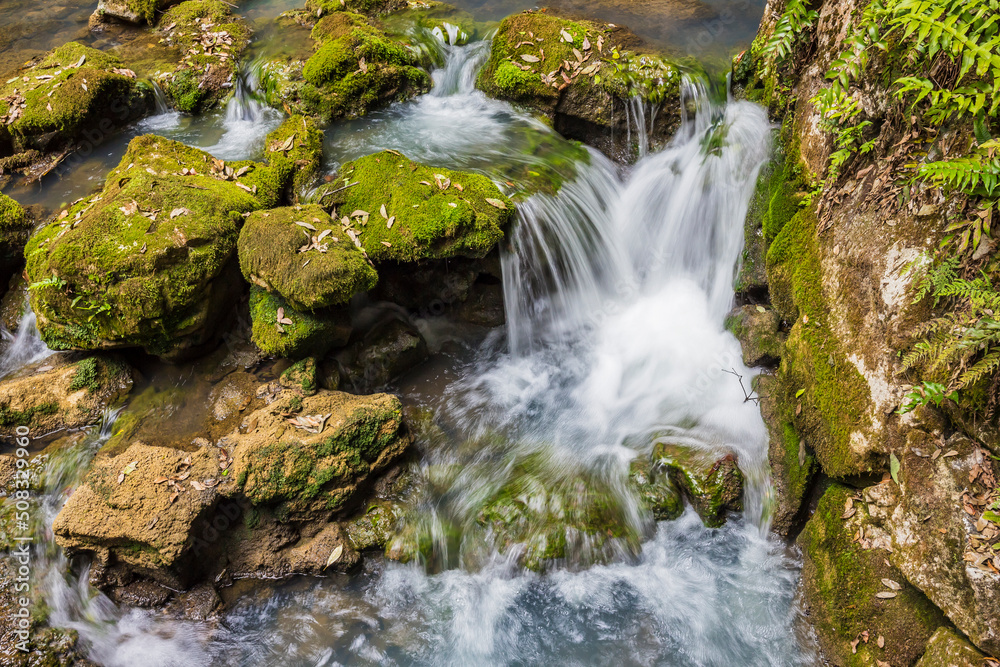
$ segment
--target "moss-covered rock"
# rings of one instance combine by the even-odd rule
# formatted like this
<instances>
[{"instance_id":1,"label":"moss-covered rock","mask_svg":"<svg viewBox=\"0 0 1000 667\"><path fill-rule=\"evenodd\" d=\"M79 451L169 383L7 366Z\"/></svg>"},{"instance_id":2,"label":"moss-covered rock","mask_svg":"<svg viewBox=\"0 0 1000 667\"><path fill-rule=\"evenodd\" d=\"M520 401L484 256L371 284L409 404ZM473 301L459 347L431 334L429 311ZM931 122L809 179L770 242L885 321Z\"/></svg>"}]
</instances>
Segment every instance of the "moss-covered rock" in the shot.
<instances>
[{"instance_id":1,"label":"moss-covered rock","mask_svg":"<svg viewBox=\"0 0 1000 667\"><path fill-rule=\"evenodd\" d=\"M112 17L131 23L146 23L152 25L157 22L158 14L171 5L176 3L180 0L99 0L95 14Z\"/></svg>"},{"instance_id":2,"label":"moss-covered rock","mask_svg":"<svg viewBox=\"0 0 1000 667\"><path fill-rule=\"evenodd\" d=\"M339 392L321 391L313 396L282 395L278 400L248 417L254 428L245 434L235 434L229 438L235 448L233 474L243 494L254 504L279 505L292 517L324 516L345 508L364 480L385 468L402 454L410 444L410 437L403 423L401 403L392 395L355 396Z\"/></svg>"},{"instance_id":3,"label":"moss-covered rock","mask_svg":"<svg viewBox=\"0 0 1000 667\"><path fill-rule=\"evenodd\" d=\"M395 151L383 151L342 165L338 173L339 185L348 186L323 201L336 204L340 216L346 217L349 224L346 234L355 236L373 262L410 262L459 256L473 258L484 257L504 236L504 230L513 215L514 206L489 179L482 175L426 166L412 161Z\"/></svg>"},{"instance_id":4,"label":"moss-covered rock","mask_svg":"<svg viewBox=\"0 0 1000 667\"><path fill-rule=\"evenodd\" d=\"M430 88L430 78L424 70L419 68L417 55L403 44L394 40L363 16L348 12L335 12L322 17L311 32L317 48L305 62L295 57L269 62L263 70L262 83L268 102L276 106L284 106L292 112L316 116L326 122L365 115L369 111L426 91Z\"/></svg>"},{"instance_id":5,"label":"moss-covered rock","mask_svg":"<svg viewBox=\"0 0 1000 667\"><path fill-rule=\"evenodd\" d=\"M13 378L7 378L0 382L0 438L14 439L18 427L26 427L38 435L66 428L71 429L84 427L100 422L105 410L130 392L133 381L131 371L127 364L116 358L93 357L74 362L57 357L29 366Z\"/></svg>"},{"instance_id":6,"label":"moss-covered rock","mask_svg":"<svg viewBox=\"0 0 1000 667\"><path fill-rule=\"evenodd\" d=\"M725 326L741 343L744 364L750 367L776 365L781 355L783 339L779 331L780 317L776 311L759 305L744 305L732 311L726 320Z\"/></svg>"},{"instance_id":7,"label":"moss-covered rock","mask_svg":"<svg viewBox=\"0 0 1000 667\"><path fill-rule=\"evenodd\" d=\"M100 143L119 128L151 111L154 106L152 88L138 79L116 56L96 50L75 42L70 42L54 50L38 61L32 62L6 83L0 84L0 158L7 158L4 168L25 167L51 153L67 150L76 142L83 140L92 146ZM17 154L23 154L23 159L17 159Z\"/></svg>"},{"instance_id":8,"label":"moss-covered rock","mask_svg":"<svg viewBox=\"0 0 1000 667\"><path fill-rule=\"evenodd\" d=\"M289 199L294 202L314 185L320 175L323 153L323 135L311 118L295 115L285 120L280 126L266 137L266 159L271 166L284 165L293 172Z\"/></svg>"},{"instance_id":9,"label":"moss-covered rock","mask_svg":"<svg viewBox=\"0 0 1000 667\"><path fill-rule=\"evenodd\" d=\"M918 590L909 584L898 569L889 564L889 553L877 535L871 531L867 508L857 491L835 483L826 491L798 540L804 556L802 579L805 602L825 658L836 665L873 665L875 660L889 661L893 664L911 664L921 656L928 641L935 631L947 622L943 614ZM878 646L877 637L884 637L883 648ZM868 642L861 640L863 632L868 632ZM851 647L856 640L856 653Z\"/></svg>"},{"instance_id":10,"label":"moss-covered rock","mask_svg":"<svg viewBox=\"0 0 1000 667\"><path fill-rule=\"evenodd\" d=\"M347 533L353 547L359 551L374 549L384 549L392 537L396 526L402 515L401 507L396 503L386 500L379 500L368 504L367 508L346 525Z\"/></svg>"},{"instance_id":11,"label":"moss-covered rock","mask_svg":"<svg viewBox=\"0 0 1000 667\"><path fill-rule=\"evenodd\" d=\"M379 275L341 227L319 206L312 204L255 212L248 218L239 236L238 247L241 270L248 281L265 289L277 292L295 310L308 311L347 303L355 293L367 291L375 286Z\"/></svg>"},{"instance_id":12,"label":"moss-covered rock","mask_svg":"<svg viewBox=\"0 0 1000 667\"><path fill-rule=\"evenodd\" d=\"M924 653L920 660L916 663L915 667L982 667L985 663L986 656L978 650L952 629L947 627L941 627L932 636L928 642Z\"/></svg>"},{"instance_id":13,"label":"moss-covered rock","mask_svg":"<svg viewBox=\"0 0 1000 667\"><path fill-rule=\"evenodd\" d=\"M305 7L306 11L320 18L326 15L339 12L360 14L372 17L388 14L407 7L407 0L306 0Z\"/></svg>"},{"instance_id":14,"label":"moss-covered rock","mask_svg":"<svg viewBox=\"0 0 1000 667\"><path fill-rule=\"evenodd\" d=\"M680 516L684 509L684 502L680 491L664 467L658 465L654 466L649 457L643 456L633 460L630 464L629 475L629 480L638 493L643 504L652 514L655 520L673 520Z\"/></svg>"},{"instance_id":15,"label":"moss-covered rock","mask_svg":"<svg viewBox=\"0 0 1000 667\"><path fill-rule=\"evenodd\" d=\"M714 454L667 442L657 442L654 447L651 462L654 467L665 470L671 479L693 506L707 527L718 527L724 524L728 513L742 510L743 478L735 457L731 454L720 457Z\"/></svg>"},{"instance_id":16,"label":"moss-covered rock","mask_svg":"<svg viewBox=\"0 0 1000 667\"><path fill-rule=\"evenodd\" d=\"M322 356L333 347L344 345L349 339L351 330L349 314L345 312L324 310L315 312L297 311L279 295L253 285L250 296L250 313L252 321L252 341L261 351L269 355L293 358L312 356Z\"/></svg>"},{"instance_id":17,"label":"moss-covered rock","mask_svg":"<svg viewBox=\"0 0 1000 667\"><path fill-rule=\"evenodd\" d=\"M304 396L311 396L318 392L319 384L318 365L315 358L309 357L294 364L282 372L279 381L283 387L293 390Z\"/></svg>"},{"instance_id":18,"label":"moss-covered rock","mask_svg":"<svg viewBox=\"0 0 1000 667\"><path fill-rule=\"evenodd\" d=\"M800 437L792 423L793 413L779 402L779 385L775 376L758 376L753 387L760 398L761 413L767 427L769 436L768 457L775 494L769 513L772 531L784 536L793 535L800 522L804 520L803 509L807 495L818 468L816 458L808 447L804 438Z\"/></svg>"},{"instance_id":19,"label":"moss-covered rock","mask_svg":"<svg viewBox=\"0 0 1000 667\"><path fill-rule=\"evenodd\" d=\"M10 278L19 270L23 263L23 250L31 230L31 220L26 211L16 200L0 193L0 291L5 291Z\"/></svg>"},{"instance_id":20,"label":"moss-covered rock","mask_svg":"<svg viewBox=\"0 0 1000 667\"><path fill-rule=\"evenodd\" d=\"M161 20L158 31L165 44L178 47L181 54L179 63L171 63L168 70L158 73L156 77L170 103L180 111L196 113L212 108L229 96L235 89L235 77L238 65L237 60L249 42L251 31L246 21L231 12L230 6L218 0L188 0L168 10Z\"/></svg>"},{"instance_id":21,"label":"moss-covered rock","mask_svg":"<svg viewBox=\"0 0 1000 667\"><path fill-rule=\"evenodd\" d=\"M628 509L608 482L597 475L581 471L568 475L561 473L536 457L529 457L513 466L506 481L485 502L475 517L479 525L489 529L495 546L502 553L516 554L521 565L531 570L542 571L554 560L572 560L574 565L586 565L596 562L605 562L624 553L637 553L641 537L634 523L628 516Z\"/></svg>"},{"instance_id":22,"label":"moss-covered rock","mask_svg":"<svg viewBox=\"0 0 1000 667\"><path fill-rule=\"evenodd\" d=\"M118 167L109 174L102 193L72 205L32 237L25 251L32 303L43 339L54 349L91 349L139 346L154 354L177 357L209 343L241 287L235 255L237 237L245 213L275 205L291 174L248 161L226 164L197 149L151 135L134 138Z\"/></svg>"},{"instance_id":23,"label":"moss-covered rock","mask_svg":"<svg viewBox=\"0 0 1000 667\"><path fill-rule=\"evenodd\" d=\"M586 21L570 21L545 13L529 11L507 17L502 21L494 38L489 59L478 75L477 84L487 95L527 106L549 117L557 130L565 136L594 144L615 157L634 158L637 146L614 145L610 133L627 134L628 118L625 108L636 95L658 107L651 133L655 143L671 137L680 120L680 74L676 65L653 53L636 53L630 49L638 45L636 36L620 28Z\"/></svg>"}]
</instances>

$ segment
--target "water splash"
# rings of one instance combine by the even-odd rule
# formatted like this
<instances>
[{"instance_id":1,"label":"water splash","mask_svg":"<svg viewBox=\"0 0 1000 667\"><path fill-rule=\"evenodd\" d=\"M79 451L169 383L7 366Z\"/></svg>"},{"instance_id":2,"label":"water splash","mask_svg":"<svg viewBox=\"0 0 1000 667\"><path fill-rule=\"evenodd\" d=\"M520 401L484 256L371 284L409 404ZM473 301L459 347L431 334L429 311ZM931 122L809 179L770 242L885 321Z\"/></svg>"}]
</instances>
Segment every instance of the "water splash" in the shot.
<instances>
[{"instance_id":1,"label":"water splash","mask_svg":"<svg viewBox=\"0 0 1000 667\"><path fill-rule=\"evenodd\" d=\"M237 74L235 92L227 103L222 124L222 135L215 144L203 149L220 159L227 160L247 159L262 149L266 135L280 125L283 116L281 112L267 105L260 90L260 76L263 60L259 60L241 66Z\"/></svg>"},{"instance_id":2,"label":"water splash","mask_svg":"<svg viewBox=\"0 0 1000 667\"><path fill-rule=\"evenodd\" d=\"M40 361L53 353L42 340L36 324L36 317L26 299L24 313L20 321L16 332L11 336L7 345L0 357L0 378L5 377L30 364ZM9 334L5 330L5 339Z\"/></svg>"}]
</instances>

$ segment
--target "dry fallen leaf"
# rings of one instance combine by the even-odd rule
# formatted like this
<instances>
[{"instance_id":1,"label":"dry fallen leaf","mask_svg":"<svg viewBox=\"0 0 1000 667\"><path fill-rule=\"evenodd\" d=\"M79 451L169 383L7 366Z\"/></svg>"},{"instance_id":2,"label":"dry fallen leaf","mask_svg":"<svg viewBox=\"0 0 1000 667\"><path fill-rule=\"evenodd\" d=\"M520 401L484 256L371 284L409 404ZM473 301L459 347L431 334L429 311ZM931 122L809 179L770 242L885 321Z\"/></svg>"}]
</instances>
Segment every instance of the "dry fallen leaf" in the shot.
<instances>
[{"instance_id":1,"label":"dry fallen leaf","mask_svg":"<svg viewBox=\"0 0 1000 667\"><path fill-rule=\"evenodd\" d=\"M897 591L901 590L902 586L897 582L890 579L884 578L880 580L886 587L892 590Z\"/></svg>"},{"instance_id":2,"label":"dry fallen leaf","mask_svg":"<svg viewBox=\"0 0 1000 667\"><path fill-rule=\"evenodd\" d=\"M506 210L507 208L506 204L501 200L491 198L487 198L485 201L492 206L502 210Z\"/></svg>"},{"instance_id":3,"label":"dry fallen leaf","mask_svg":"<svg viewBox=\"0 0 1000 667\"><path fill-rule=\"evenodd\" d=\"M329 567L333 564L337 562L341 558L343 551L343 545L339 545L334 548L327 560L325 567Z\"/></svg>"},{"instance_id":4,"label":"dry fallen leaf","mask_svg":"<svg viewBox=\"0 0 1000 667\"><path fill-rule=\"evenodd\" d=\"M882 599L890 599L895 598L897 594L895 592L887 591L876 593L876 597Z\"/></svg>"},{"instance_id":5,"label":"dry fallen leaf","mask_svg":"<svg viewBox=\"0 0 1000 667\"><path fill-rule=\"evenodd\" d=\"M528 54L521 54L521 59L527 62L535 63L541 60L536 56Z\"/></svg>"}]
</instances>

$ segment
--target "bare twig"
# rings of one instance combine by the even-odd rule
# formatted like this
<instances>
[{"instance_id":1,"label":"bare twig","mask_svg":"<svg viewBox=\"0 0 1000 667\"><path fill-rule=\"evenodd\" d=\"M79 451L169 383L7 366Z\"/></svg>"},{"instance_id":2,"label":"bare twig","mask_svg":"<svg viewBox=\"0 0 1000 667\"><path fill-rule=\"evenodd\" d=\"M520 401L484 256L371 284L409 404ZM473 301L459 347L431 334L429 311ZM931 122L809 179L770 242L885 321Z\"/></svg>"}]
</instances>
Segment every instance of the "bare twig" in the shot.
<instances>
[{"instance_id":1,"label":"bare twig","mask_svg":"<svg viewBox=\"0 0 1000 667\"><path fill-rule=\"evenodd\" d=\"M333 190L327 192L323 194L319 201L319 205L323 206L322 205L323 200L328 196L335 194L346 189L354 186L359 184L361 182L354 182Z\"/></svg>"},{"instance_id":2,"label":"bare twig","mask_svg":"<svg viewBox=\"0 0 1000 667\"><path fill-rule=\"evenodd\" d=\"M735 369L727 370L721 369L726 373L734 375L738 378L741 388L744 394L744 402L754 402L755 405L759 405L761 399L757 396L753 396L752 393L747 393L746 389L743 384L743 376L736 372Z\"/></svg>"}]
</instances>

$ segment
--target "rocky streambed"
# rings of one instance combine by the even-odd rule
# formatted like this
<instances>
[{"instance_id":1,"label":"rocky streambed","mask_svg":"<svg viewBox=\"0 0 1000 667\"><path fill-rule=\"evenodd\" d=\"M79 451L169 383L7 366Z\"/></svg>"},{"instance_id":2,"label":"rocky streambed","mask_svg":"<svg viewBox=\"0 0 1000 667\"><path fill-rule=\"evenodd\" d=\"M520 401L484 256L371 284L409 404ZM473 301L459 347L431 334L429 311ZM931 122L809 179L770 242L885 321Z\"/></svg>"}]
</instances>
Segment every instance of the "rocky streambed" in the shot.
<instances>
[{"instance_id":1,"label":"rocky streambed","mask_svg":"<svg viewBox=\"0 0 1000 667\"><path fill-rule=\"evenodd\" d=\"M789 63L771 54L798 9L768 4L756 42L733 60L730 90L717 82L718 59L747 47L749 32L707 55L676 35L707 29L727 8L691 3L496 8L428 2L129 2L101 2L78 35L9 69L0 92L0 308L0 465L4 651L17 664L413 664L759 664L984 665L997 650L997 475L994 427L953 398L903 409L912 383L898 368L904 330L928 314L907 306L916 284L902 270L928 243L919 206L884 227L885 211L825 171L832 146L805 103L844 38L841 8L821 6ZM15 599L17 549L31 535L30 605ZM29 609L25 631L14 612Z\"/></svg>"}]
</instances>

